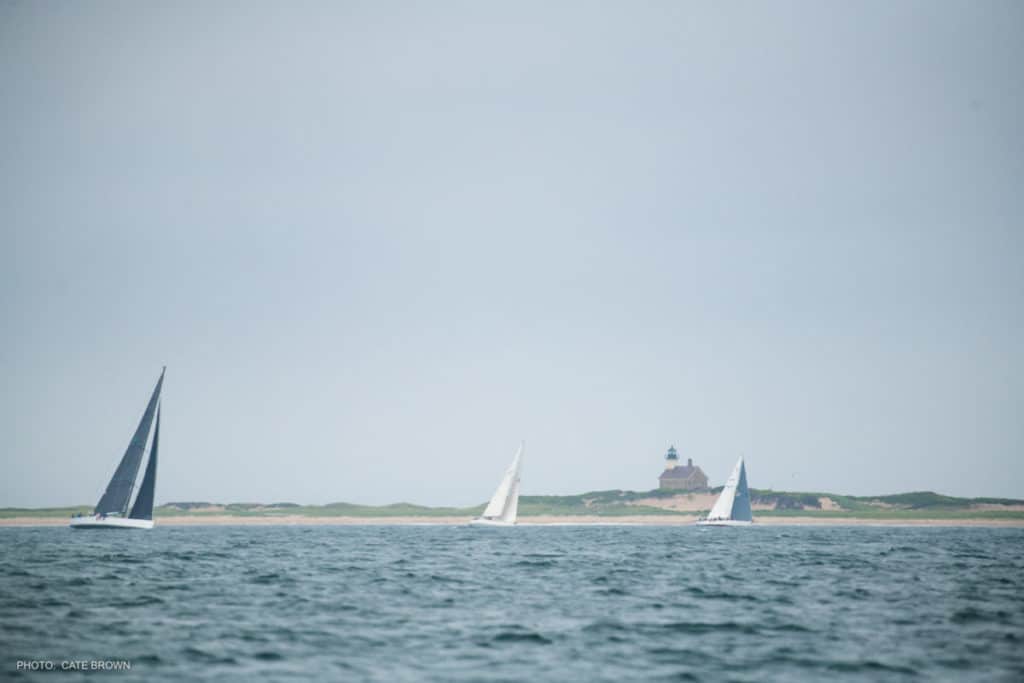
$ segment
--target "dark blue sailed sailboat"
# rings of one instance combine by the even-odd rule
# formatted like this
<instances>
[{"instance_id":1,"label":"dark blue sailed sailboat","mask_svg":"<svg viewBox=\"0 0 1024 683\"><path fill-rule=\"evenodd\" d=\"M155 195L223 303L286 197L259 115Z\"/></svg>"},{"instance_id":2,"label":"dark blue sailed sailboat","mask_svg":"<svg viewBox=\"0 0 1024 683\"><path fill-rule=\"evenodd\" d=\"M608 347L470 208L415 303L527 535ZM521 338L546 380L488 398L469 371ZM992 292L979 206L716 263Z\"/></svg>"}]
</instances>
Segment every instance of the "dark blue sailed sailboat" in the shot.
<instances>
[{"instance_id":1,"label":"dark blue sailed sailboat","mask_svg":"<svg viewBox=\"0 0 1024 683\"><path fill-rule=\"evenodd\" d=\"M130 443L104 493L91 514L71 517L70 527L77 529L98 528L122 528L151 529L153 525L153 510L160 428L160 397L165 371L164 367L142 418ZM142 482L129 512L129 503L151 430L153 435L149 456ZM155 418L155 429L152 429Z\"/></svg>"},{"instance_id":2,"label":"dark blue sailed sailboat","mask_svg":"<svg viewBox=\"0 0 1024 683\"><path fill-rule=\"evenodd\" d=\"M718 499L714 505L707 518L697 521L696 525L707 526L726 526L733 527L748 526L753 523L751 500L743 457L741 456L737 462Z\"/></svg>"}]
</instances>

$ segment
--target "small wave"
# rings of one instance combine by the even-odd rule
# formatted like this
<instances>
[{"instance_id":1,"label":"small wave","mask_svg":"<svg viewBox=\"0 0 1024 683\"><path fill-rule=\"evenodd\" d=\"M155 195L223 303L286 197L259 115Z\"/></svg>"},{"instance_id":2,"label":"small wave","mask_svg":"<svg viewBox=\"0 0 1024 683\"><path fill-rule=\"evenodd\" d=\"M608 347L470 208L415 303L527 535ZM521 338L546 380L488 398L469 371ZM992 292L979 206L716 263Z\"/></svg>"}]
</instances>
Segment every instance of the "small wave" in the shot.
<instances>
[{"instance_id":1,"label":"small wave","mask_svg":"<svg viewBox=\"0 0 1024 683\"><path fill-rule=\"evenodd\" d=\"M24 609L31 610L36 609L42 605L38 601L31 599L17 598L5 599L1 607L11 609Z\"/></svg>"},{"instance_id":2,"label":"small wave","mask_svg":"<svg viewBox=\"0 0 1024 683\"><path fill-rule=\"evenodd\" d=\"M655 647L647 648L646 652L656 657L680 659L692 657L703 658L706 656L702 653L691 649L667 647Z\"/></svg>"},{"instance_id":3,"label":"small wave","mask_svg":"<svg viewBox=\"0 0 1024 683\"><path fill-rule=\"evenodd\" d=\"M524 632L512 631L510 632L501 632L491 638L491 642L499 643L510 642L516 642L538 644L551 644L553 641L540 634L533 632Z\"/></svg>"},{"instance_id":4,"label":"small wave","mask_svg":"<svg viewBox=\"0 0 1024 683\"><path fill-rule=\"evenodd\" d=\"M458 578L436 574L432 574L429 578L433 582L449 584L464 584L467 582Z\"/></svg>"},{"instance_id":5,"label":"small wave","mask_svg":"<svg viewBox=\"0 0 1024 683\"><path fill-rule=\"evenodd\" d=\"M837 591L836 596L859 601L867 600L871 598L871 593L866 589L858 587L850 590Z\"/></svg>"},{"instance_id":6,"label":"small wave","mask_svg":"<svg viewBox=\"0 0 1024 683\"><path fill-rule=\"evenodd\" d=\"M233 555L229 553L225 552L215 551L206 551L201 554L201 559L205 560L216 559L232 559Z\"/></svg>"},{"instance_id":7,"label":"small wave","mask_svg":"<svg viewBox=\"0 0 1024 683\"><path fill-rule=\"evenodd\" d=\"M973 552L953 552L952 555L957 558L973 559L992 560L997 559L989 555L983 553Z\"/></svg>"},{"instance_id":8,"label":"small wave","mask_svg":"<svg viewBox=\"0 0 1024 683\"><path fill-rule=\"evenodd\" d=\"M952 623L963 624L981 622L989 623L994 622L1002 623L1008 620L1011 615L1007 612L1002 610L992 611L992 612L972 607L968 607L956 611L951 617Z\"/></svg>"},{"instance_id":9,"label":"small wave","mask_svg":"<svg viewBox=\"0 0 1024 683\"><path fill-rule=\"evenodd\" d=\"M947 668L963 670L970 669L974 663L969 659L962 656L947 658L940 658L935 660L935 664Z\"/></svg>"},{"instance_id":10,"label":"small wave","mask_svg":"<svg viewBox=\"0 0 1024 683\"><path fill-rule=\"evenodd\" d=\"M260 574L250 579L248 583L261 584L259 585L273 584L278 582L284 578L282 575L275 572L270 572L272 573Z\"/></svg>"},{"instance_id":11,"label":"small wave","mask_svg":"<svg viewBox=\"0 0 1024 683\"><path fill-rule=\"evenodd\" d=\"M190 646L183 649L182 652L189 660L210 664L237 664L238 660L231 656L222 656L207 652L194 646Z\"/></svg>"},{"instance_id":12,"label":"small wave","mask_svg":"<svg viewBox=\"0 0 1024 683\"><path fill-rule=\"evenodd\" d=\"M861 673L878 672L899 673L911 675L918 675L919 672L913 668L904 666L889 664L875 660L864 660L866 661L848 662L845 661L829 663L826 668L829 670L846 673Z\"/></svg>"},{"instance_id":13,"label":"small wave","mask_svg":"<svg viewBox=\"0 0 1024 683\"><path fill-rule=\"evenodd\" d=\"M590 633L597 633L601 634L628 631L626 625L618 621L606 620L602 619L583 626L582 631Z\"/></svg>"},{"instance_id":14,"label":"small wave","mask_svg":"<svg viewBox=\"0 0 1024 683\"><path fill-rule=\"evenodd\" d=\"M174 591L180 591L187 592L193 590L191 584L185 583L180 584L174 584L164 585L160 586L158 590L163 591L169 592Z\"/></svg>"},{"instance_id":15,"label":"small wave","mask_svg":"<svg viewBox=\"0 0 1024 683\"><path fill-rule=\"evenodd\" d=\"M810 670L818 669L822 668L823 664L820 660L812 657L803 656L795 652L790 648L783 647L768 655L762 662L766 665L789 665Z\"/></svg>"},{"instance_id":16,"label":"small wave","mask_svg":"<svg viewBox=\"0 0 1024 683\"><path fill-rule=\"evenodd\" d=\"M102 561L111 563L116 565L133 564L143 564L144 560L136 556L124 554L107 554L100 558Z\"/></svg>"},{"instance_id":17,"label":"small wave","mask_svg":"<svg viewBox=\"0 0 1024 683\"><path fill-rule=\"evenodd\" d=\"M164 604L164 600L156 596L148 595L142 595L131 599L121 601L113 602L111 606L118 607L138 607L161 604Z\"/></svg>"},{"instance_id":18,"label":"small wave","mask_svg":"<svg viewBox=\"0 0 1024 683\"><path fill-rule=\"evenodd\" d=\"M48 597L41 600L36 604L41 607L72 607L71 603L54 597Z\"/></svg>"},{"instance_id":19,"label":"small wave","mask_svg":"<svg viewBox=\"0 0 1024 683\"><path fill-rule=\"evenodd\" d=\"M764 630L775 632L787 632L798 633L811 632L811 629L804 626L796 622L785 622L780 624L770 625Z\"/></svg>"},{"instance_id":20,"label":"small wave","mask_svg":"<svg viewBox=\"0 0 1024 683\"><path fill-rule=\"evenodd\" d=\"M891 546L886 550L882 550L879 554L883 556L887 556L897 554L921 554L921 549L915 546L910 546L902 545L900 546Z\"/></svg>"},{"instance_id":21,"label":"small wave","mask_svg":"<svg viewBox=\"0 0 1024 683\"><path fill-rule=\"evenodd\" d=\"M349 603L326 603L326 607L330 613L345 612L355 612L360 610L360 606Z\"/></svg>"},{"instance_id":22,"label":"small wave","mask_svg":"<svg viewBox=\"0 0 1024 683\"><path fill-rule=\"evenodd\" d=\"M249 632L244 632L239 637L241 641L247 642L264 643L269 642L269 637L257 633Z\"/></svg>"},{"instance_id":23,"label":"small wave","mask_svg":"<svg viewBox=\"0 0 1024 683\"><path fill-rule=\"evenodd\" d=\"M549 560L519 560L513 564L513 566L520 567L539 568L556 566L556 562Z\"/></svg>"},{"instance_id":24,"label":"small wave","mask_svg":"<svg viewBox=\"0 0 1024 683\"><path fill-rule=\"evenodd\" d=\"M766 585L786 587L789 588L795 588L800 586L801 584L797 582L787 580L768 578L763 581Z\"/></svg>"},{"instance_id":25,"label":"small wave","mask_svg":"<svg viewBox=\"0 0 1024 683\"><path fill-rule=\"evenodd\" d=\"M188 562L198 559L198 554L192 551L179 551L175 552L171 551L162 554L163 557L170 560Z\"/></svg>"},{"instance_id":26,"label":"small wave","mask_svg":"<svg viewBox=\"0 0 1024 683\"><path fill-rule=\"evenodd\" d=\"M756 626L729 621L727 622L670 622L662 624L651 625L655 630L698 635L718 632L748 634L758 634Z\"/></svg>"},{"instance_id":27,"label":"small wave","mask_svg":"<svg viewBox=\"0 0 1024 683\"><path fill-rule=\"evenodd\" d=\"M285 659L282 654L272 651L261 651L254 654L253 657L260 660L265 661L277 661Z\"/></svg>"},{"instance_id":28,"label":"small wave","mask_svg":"<svg viewBox=\"0 0 1024 683\"><path fill-rule=\"evenodd\" d=\"M743 594L717 591L708 591L696 586L686 588L686 592L695 596L707 599L717 599L734 602L746 601L753 602L760 602L761 600L755 596Z\"/></svg>"}]
</instances>

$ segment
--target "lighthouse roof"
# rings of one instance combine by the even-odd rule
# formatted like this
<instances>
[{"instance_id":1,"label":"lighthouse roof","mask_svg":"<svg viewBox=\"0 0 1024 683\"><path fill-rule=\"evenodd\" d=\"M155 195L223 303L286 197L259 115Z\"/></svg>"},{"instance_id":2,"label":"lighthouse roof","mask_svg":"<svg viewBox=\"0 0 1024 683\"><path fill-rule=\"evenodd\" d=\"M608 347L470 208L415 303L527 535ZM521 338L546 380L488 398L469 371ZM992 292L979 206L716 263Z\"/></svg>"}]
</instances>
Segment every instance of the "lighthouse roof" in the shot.
<instances>
[{"instance_id":1,"label":"lighthouse roof","mask_svg":"<svg viewBox=\"0 0 1024 683\"><path fill-rule=\"evenodd\" d=\"M667 460L678 460L678 455L676 450L672 444L668 450L665 456Z\"/></svg>"}]
</instances>

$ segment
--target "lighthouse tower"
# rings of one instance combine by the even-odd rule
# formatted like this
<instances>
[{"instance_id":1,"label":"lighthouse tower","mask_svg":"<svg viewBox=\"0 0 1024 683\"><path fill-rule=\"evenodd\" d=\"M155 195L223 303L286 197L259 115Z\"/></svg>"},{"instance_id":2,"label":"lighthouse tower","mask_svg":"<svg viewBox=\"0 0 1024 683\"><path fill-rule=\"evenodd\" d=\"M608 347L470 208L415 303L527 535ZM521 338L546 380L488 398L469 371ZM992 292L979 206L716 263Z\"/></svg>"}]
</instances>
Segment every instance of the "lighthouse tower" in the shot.
<instances>
[{"instance_id":1,"label":"lighthouse tower","mask_svg":"<svg viewBox=\"0 0 1024 683\"><path fill-rule=\"evenodd\" d=\"M674 445L671 445L665 456L666 463L665 466L665 470L670 470L678 466L679 462L678 455Z\"/></svg>"}]
</instances>

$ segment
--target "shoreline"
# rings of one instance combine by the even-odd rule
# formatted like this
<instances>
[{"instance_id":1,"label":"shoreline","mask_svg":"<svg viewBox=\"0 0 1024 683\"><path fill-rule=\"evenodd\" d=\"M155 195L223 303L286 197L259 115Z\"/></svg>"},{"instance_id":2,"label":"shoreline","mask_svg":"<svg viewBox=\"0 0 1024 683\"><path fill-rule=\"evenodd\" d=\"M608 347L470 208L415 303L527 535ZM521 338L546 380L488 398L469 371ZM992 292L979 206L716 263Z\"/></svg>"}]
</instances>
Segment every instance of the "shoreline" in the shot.
<instances>
[{"instance_id":1,"label":"shoreline","mask_svg":"<svg viewBox=\"0 0 1024 683\"><path fill-rule=\"evenodd\" d=\"M386 526L404 525L429 526L459 526L468 524L470 517L415 517L351 517L339 516L319 517L296 515L252 516L212 515L208 516L175 516L157 517L155 526ZM1024 528L1024 519L997 519L975 518L949 519L874 519L806 516L808 517L755 517L755 526L772 527L795 526L874 526L897 527L1005 527ZM521 518L518 524L524 526L690 526L697 520L698 516L659 516L655 515L607 517L599 516L565 516L541 515ZM69 518L63 517L24 517L0 518L0 527L68 527Z\"/></svg>"}]
</instances>

